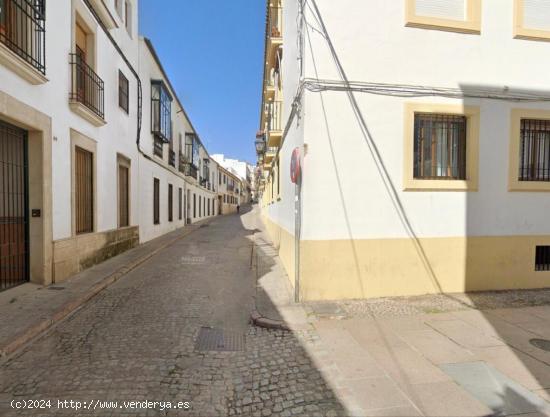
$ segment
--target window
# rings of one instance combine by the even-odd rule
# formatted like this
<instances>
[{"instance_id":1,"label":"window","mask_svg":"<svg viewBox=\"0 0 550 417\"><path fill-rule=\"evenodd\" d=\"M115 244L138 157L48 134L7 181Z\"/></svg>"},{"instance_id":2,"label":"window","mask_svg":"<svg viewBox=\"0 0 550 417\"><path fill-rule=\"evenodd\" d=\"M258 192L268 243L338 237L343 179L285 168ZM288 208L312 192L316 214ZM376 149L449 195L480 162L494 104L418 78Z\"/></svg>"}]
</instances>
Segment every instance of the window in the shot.
<instances>
[{"instance_id":1,"label":"window","mask_svg":"<svg viewBox=\"0 0 550 417\"><path fill-rule=\"evenodd\" d=\"M125 0L124 5L124 16L125 26L127 31L130 36L132 35L132 8L130 2L127 0Z\"/></svg>"},{"instance_id":2,"label":"window","mask_svg":"<svg viewBox=\"0 0 550 417\"><path fill-rule=\"evenodd\" d=\"M115 0L115 8L118 14L122 21L123 17L123 10L122 6L123 0Z\"/></svg>"},{"instance_id":3,"label":"window","mask_svg":"<svg viewBox=\"0 0 550 417\"><path fill-rule=\"evenodd\" d=\"M45 0L27 0L23 1L7 0L0 0L0 43L11 50L21 59L44 75L46 71L45 62ZM34 79L39 80L39 77L31 77Z\"/></svg>"},{"instance_id":4,"label":"window","mask_svg":"<svg viewBox=\"0 0 550 417\"><path fill-rule=\"evenodd\" d=\"M81 148L77 147L75 149L75 202L76 224L76 234L80 234L93 232L93 215L94 217L93 209L94 197L93 184L93 154Z\"/></svg>"},{"instance_id":5,"label":"window","mask_svg":"<svg viewBox=\"0 0 550 417\"><path fill-rule=\"evenodd\" d=\"M202 196L199 196L199 217L202 217Z\"/></svg>"},{"instance_id":6,"label":"window","mask_svg":"<svg viewBox=\"0 0 550 417\"><path fill-rule=\"evenodd\" d=\"M129 111L129 84L128 80L119 69L119 107L123 109L127 114Z\"/></svg>"},{"instance_id":7,"label":"window","mask_svg":"<svg viewBox=\"0 0 550 417\"><path fill-rule=\"evenodd\" d=\"M520 155L519 168L519 181L550 181L550 120L521 119Z\"/></svg>"},{"instance_id":8,"label":"window","mask_svg":"<svg viewBox=\"0 0 550 417\"><path fill-rule=\"evenodd\" d=\"M180 187L178 191L178 202L179 206L178 207L178 219L181 220L182 220L183 216L183 191L181 187Z\"/></svg>"},{"instance_id":9,"label":"window","mask_svg":"<svg viewBox=\"0 0 550 417\"><path fill-rule=\"evenodd\" d=\"M514 0L514 37L517 38L539 40L550 40L550 3L545 0Z\"/></svg>"},{"instance_id":10,"label":"window","mask_svg":"<svg viewBox=\"0 0 550 417\"><path fill-rule=\"evenodd\" d=\"M196 195L197 194L193 193L193 218L196 218Z\"/></svg>"},{"instance_id":11,"label":"window","mask_svg":"<svg viewBox=\"0 0 550 417\"><path fill-rule=\"evenodd\" d=\"M481 29L481 0L404 0L406 9L406 26L458 32L479 34Z\"/></svg>"},{"instance_id":12,"label":"window","mask_svg":"<svg viewBox=\"0 0 550 417\"><path fill-rule=\"evenodd\" d=\"M173 221L173 186L174 185L170 184L168 186L168 221L171 222Z\"/></svg>"},{"instance_id":13,"label":"window","mask_svg":"<svg viewBox=\"0 0 550 417\"><path fill-rule=\"evenodd\" d=\"M153 200L153 221L155 225L161 224L160 223L160 180L156 178L154 178Z\"/></svg>"},{"instance_id":14,"label":"window","mask_svg":"<svg viewBox=\"0 0 550 417\"><path fill-rule=\"evenodd\" d=\"M218 172L218 185L221 185L221 174L222 173Z\"/></svg>"},{"instance_id":15,"label":"window","mask_svg":"<svg viewBox=\"0 0 550 417\"><path fill-rule=\"evenodd\" d=\"M466 117L454 115L434 114L415 114L414 141L414 179L454 179L462 180L466 179Z\"/></svg>"},{"instance_id":16,"label":"window","mask_svg":"<svg viewBox=\"0 0 550 417\"><path fill-rule=\"evenodd\" d=\"M535 267L535 271L550 271L550 246L536 246Z\"/></svg>"},{"instance_id":17,"label":"window","mask_svg":"<svg viewBox=\"0 0 550 417\"><path fill-rule=\"evenodd\" d=\"M207 215L210 216L210 199L205 200L207 201Z\"/></svg>"},{"instance_id":18,"label":"window","mask_svg":"<svg viewBox=\"0 0 550 417\"><path fill-rule=\"evenodd\" d=\"M512 109L511 114L509 180L509 191L550 191L550 111L546 110L526 109Z\"/></svg>"},{"instance_id":19,"label":"window","mask_svg":"<svg viewBox=\"0 0 550 417\"><path fill-rule=\"evenodd\" d=\"M118 179L119 195L118 199L119 207L119 227L125 227L129 226L129 167L121 164L119 164L118 169Z\"/></svg>"},{"instance_id":20,"label":"window","mask_svg":"<svg viewBox=\"0 0 550 417\"><path fill-rule=\"evenodd\" d=\"M479 107L456 105L417 103L409 103L405 106L404 183L404 190L477 191L478 181Z\"/></svg>"},{"instance_id":21,"label":"window","mask_svg":"<svg viewBox=\"0 0 550 417\"><path fill-rule=\"evenodd\" d=\"M172 98L162 81L152 81L151 85L152 91L151 102L152 122L151 122L153 134L158 137L164 142L169 142L172 136L171 127L172 127L171 114L171 106Z\"/></svg>"}]
</instances>

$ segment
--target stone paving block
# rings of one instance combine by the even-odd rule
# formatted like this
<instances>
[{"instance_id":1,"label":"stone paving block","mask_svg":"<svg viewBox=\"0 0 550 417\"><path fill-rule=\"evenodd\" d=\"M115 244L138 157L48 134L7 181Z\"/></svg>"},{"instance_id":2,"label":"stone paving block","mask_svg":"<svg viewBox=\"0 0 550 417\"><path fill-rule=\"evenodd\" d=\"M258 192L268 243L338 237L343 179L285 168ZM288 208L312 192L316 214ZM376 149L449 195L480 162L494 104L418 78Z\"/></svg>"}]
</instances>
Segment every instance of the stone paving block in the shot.
<instances>
[{"instance_id":1,"label":"stone paving block","mask_svg":"<svg viewBox=\"0 0 550 417\"><path fill-rule=\"evenodd\" d=\"M428 325L451 339L456 343L467 348L500 346L505 345L501 340L495 337L485 335L479 330L473 326L463 321L454 319L453 320L439 321L428 320Z\"/></svg>"},{"instance_id":2,"label":"stone paving block","mask_svg":"<svg viewBox=\"0 0 550 417\"><path fill-rule=\"evenodd\" d=\"M390 378L384 377L372 378L355 380L350 383L350 389L353 394L358 405L368 414L368 410L389 408L392 407L408 407L412 405L410 401Z\"/></svg>"},{"instance_id":3,"label":"stone paving block","mask_svg":"<svg viewBox=\"0 0 550 417\"><path fill-rule=\"evenodd\" d=\"M476 359L472 352L458 345L449 339L434 330L423 330L421 331L405 331L400 333L400 337L411 346L419 351L422 355L435 364L462 362L468 362Z\"/></svg>"},{"instance_id":4,"label":"stone paving block","mask_svg":"<svg viewBox=\"0 0 550 417\"><path fill-rule=\"evenodd\" d=\"M522 386L499 372L487 363L483 362L470 362L472 363L450 364L442 365L441 368L448 374L461 386L476 398L482 403L492 410L494 414L501 415L507 415L522 414L536 412L550 412L550 404Z\"/></svg>"},{"instance_id":5,"label":"stone paving block","mask_svg":"<svg viewBox=\"0 0 550 417\"><path fill-rule=\"evenodd\" d=\"M480 402L465 391L454 382L439 382L435 383L414 385L414 395L412 399L424 415L429 416L447 417L454 416L484 417L492 415L492 410Z\"/></svg>"},{"instance_id":6,"label":"stone paving block","mask_svg":"<svg viewBox=\"0 0 550 417\"><path fill-rule=\"evenodd\" d=\"M530 390L539 390L543 388L550 388L550 367L533 358L507 346L502 346L475 350L476 356L490 364L501 372Z\"/></svg>"}]
</instances>

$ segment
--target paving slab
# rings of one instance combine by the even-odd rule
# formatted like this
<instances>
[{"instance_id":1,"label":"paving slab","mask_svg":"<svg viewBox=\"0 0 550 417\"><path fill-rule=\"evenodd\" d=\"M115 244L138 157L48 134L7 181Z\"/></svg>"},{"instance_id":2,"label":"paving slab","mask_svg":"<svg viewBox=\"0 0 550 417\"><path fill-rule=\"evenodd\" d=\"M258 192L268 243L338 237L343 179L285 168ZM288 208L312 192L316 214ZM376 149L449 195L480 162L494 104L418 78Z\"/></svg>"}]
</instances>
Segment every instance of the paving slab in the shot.
<instances>
[{"instance_id":1,"label":"paving slab","mask_svg":"<svg viewBox=\"0 0 550 417\"><path fill-rule=\"evenodd\" d=\"M501 373L485 362L472 362L466 363L441 365L441 369L450 376L461 386L481 402L491 409L494 415L503 416L539 412L550 412L550 405L541 398Z\"/></svg>"},{"instance_id":2,"label":"paving slab","mask_svg":"<svg viewBox=\"0 0 550 417\"><path fill-rule=\"evenodd\" d=\"M440 321L436 320L429 320L428 325L442 334L443 334L456 343L466 348L502 346L505 342L496 337L486 335L475 327L461 320L455 320Z\"/></svg>"},{"instance_id":3,"label":"paving slab","mask_svg":"<svg viewBox=\"0 0 550 417\"><path fill-rule=\"evenodd\" d=\"M476 416L485 417L492 415L492 410L463 389L454 382L439 382L435 383L414 385L415 395L415 401L417 406L425 416L442 417L462 417L467 416L472 417Z\"/></svg>"},{"instance_id":4,"label":"paving slab","mask_svg":"<svg viewBox=\"0 0 550 417\"><path fill-rule=\"evenodd\" d=\"M476 356L488 363L501 372L530 390L539 390L545 388L550 388L550 367L530 356L507 346L501 346L474 350Z\"/></svg>"},{"instance_id":5,"label":"paving slab","mask_svg":"<svg viewBox=\"0 0 550 417\"><path fill-rule=\"evenodd\" d=\"M455 343L447 337L433 330L422 330L420 331L405 331L400 333L400 337L411 346L416 349L425 357L433 363L438 364L460 362L467 362L475 360L473 353L469 350Z\"/></svg>"}]
</instances>

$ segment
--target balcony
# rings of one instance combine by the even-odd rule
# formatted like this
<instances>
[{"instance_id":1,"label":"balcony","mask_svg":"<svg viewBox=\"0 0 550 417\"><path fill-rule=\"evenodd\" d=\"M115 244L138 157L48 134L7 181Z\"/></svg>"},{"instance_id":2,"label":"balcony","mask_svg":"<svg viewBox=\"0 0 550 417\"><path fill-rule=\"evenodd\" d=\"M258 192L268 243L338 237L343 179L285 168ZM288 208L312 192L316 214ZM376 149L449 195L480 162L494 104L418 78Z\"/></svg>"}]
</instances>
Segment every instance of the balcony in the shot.
<instances>
[{"instance_id":1,"label":"balcony","mask_svg":"<svg viewBox=\"0 0 550 417\"><path fill-rule=\"evenodd\" d=\"M188 162L188 160L186 156L180 152L179 155L179 163L178 168L179 172L184 173L185 173L185 169L186 165Z\"/></svg>"},{"instance_id":2,"label":"balcony","mask_svg":"<svg viewBox=\"0 0 550 417\"><path fill-rule=\"evenodd\" d=\"M270 62L273 62L276 53L278 48L283 45L283 40L282 36L283 32L283 11L282 7L273 5L269 7L268 28L268 57Z\"/></svg>"},{"instance_id":3,"label":"balcony","mask_svg":"<svg viewBox=\"0 0 550 417\"><path fill-rule=\"evenodd\" d=\"M169 165L173 167L175 167L175 150L174 152L171 148L169 151Z\"/></svg>"},{"instance_id":4,"label":"balcony","mask_svg":"<svg viewBox=\"0 0 550 417\"><path fill-rule=\"evenodd\" d=\"M164 142L157 136L154 137L153 148L153 154L158 157L163 158L163 146Z\"/></svg>"},{"instance_id":5,"label":"balcony","mask_svg":"<svg viewBox=\"0 0 550 417\"><path fill-rule=\"evenodd\" d=\"M45 61L45 0L2 0L0 4L0 62L28 81L32 84L41 84L47 81L45 77L46 70Z\"/></svg>"},{"instance_id":6,"label":"balcony","mask_svg":"<svg viewBox=\"0 0 550 417\"><path fill-rule=\"evenodd\" d=\"M101 126L105 124L104 115L104 82L83 59L76 54L70 53L71 81L70 103L72 110L86 119L95 126Z\"/></svg>"},{"instance_id":7,"label":"balcony","mask_svg":"<svg viewBox=\"0 0 550 417\"><path fill-rule=\"evenodd\" d=\"M198 169L193 165L189 163L188 162L185 166L185 170L184 174L193 178L197 179L197 177Z\"/></svg>"},{"instance_id":8,"label":"balcony","mask_svg":"<svg viewBox=\"0 0 550 417\"><path fill-rule=\"evenodd\" d=\"M269 147L265 155L265 163L267 164L271 163L271 162L276 155L278 150L278 148L276 147Z\"/></svg>"},{"instance_id":9,"label":"balcony","mask_svg":"<svg viewBox=\"0 0 550 417\"><path fill-rule=\"evenodd\" d=\"M283 101L274 101L266 103L267 136L267 147L275 147L279 146L282 138L283 122L282 124L283 108Z\"/></svg>"}]
</instances>

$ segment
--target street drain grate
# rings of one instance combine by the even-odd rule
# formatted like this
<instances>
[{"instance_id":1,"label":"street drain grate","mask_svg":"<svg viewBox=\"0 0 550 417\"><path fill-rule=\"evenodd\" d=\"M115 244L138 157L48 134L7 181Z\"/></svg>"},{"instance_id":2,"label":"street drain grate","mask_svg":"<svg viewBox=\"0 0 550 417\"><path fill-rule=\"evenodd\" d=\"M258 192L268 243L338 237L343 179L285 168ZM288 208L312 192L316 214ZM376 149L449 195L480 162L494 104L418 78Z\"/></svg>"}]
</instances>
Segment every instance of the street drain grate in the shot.
<instances>
[{"instance_id":1,"label":"street drain grate","mask_svg":"<svg viewBox=\"0 0 550 417\"><path fill-rule=\"evenodd\" d=\"M204 225L200 225L199 228L204 228L210 226L207 224L202 224Z\"/></svg>"},{"instance_id":2,"label":"street drain grate","mask_svg":"<svg viewBox=\"0 0 550 417\"><path fill-rule=\"evenodd\" d=\"M66 287L53 286L49 286L48 289L51 290L64 290L65 288Z\"/></svg>"},{"instance_id":3,"label":"street drain grate","mask_svg":"<svg viewBox=\"0 0 550 417\"><path fill-rule=\"evenodd\" d=\"M550 352L550 340L542 339L531 339L530 342L531 345L540 349Z\"/></svg>"},{"instance_id":4,"label":"street drain grate","mask_svg":"<svg viewBox=\"0 0 550 417\"><path fill-rule=\"evenodd\" d=\"M244 350L244 335L239 333L206 327L201 327L198 337L195 344L195 349L198 351L239 351Z\"/></svg>"}]
</instances>

